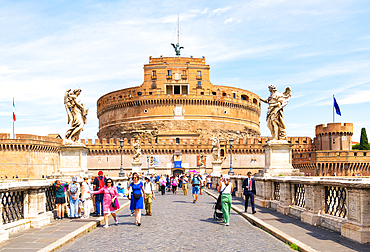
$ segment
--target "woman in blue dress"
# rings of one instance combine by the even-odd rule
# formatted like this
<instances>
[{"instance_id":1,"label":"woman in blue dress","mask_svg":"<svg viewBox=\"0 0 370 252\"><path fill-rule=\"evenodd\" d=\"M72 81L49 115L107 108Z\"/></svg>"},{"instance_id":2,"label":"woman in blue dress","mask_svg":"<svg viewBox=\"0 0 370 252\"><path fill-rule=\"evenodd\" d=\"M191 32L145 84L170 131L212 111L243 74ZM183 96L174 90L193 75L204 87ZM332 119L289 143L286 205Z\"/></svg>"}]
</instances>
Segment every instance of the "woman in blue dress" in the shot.
<instances>
[{"instance_id":1,"label":"woman in blue dress","mask_svg":"<svg viewBox=\"0 0 370 252\"><path fill-rule=\"evenodd\" d=\"M132 176L133 181L130 185L129 190L131 192L130 197L131 202L130 206L130 210L134 210L136 222L134 223L139 226L141 225L140 217L141 219L141 209L143 209L143 202L145 198L145 192L144 194L143 184L140 180L139 176L137 173L133 173L133 178Z\"/></svg>"}]
</instances>

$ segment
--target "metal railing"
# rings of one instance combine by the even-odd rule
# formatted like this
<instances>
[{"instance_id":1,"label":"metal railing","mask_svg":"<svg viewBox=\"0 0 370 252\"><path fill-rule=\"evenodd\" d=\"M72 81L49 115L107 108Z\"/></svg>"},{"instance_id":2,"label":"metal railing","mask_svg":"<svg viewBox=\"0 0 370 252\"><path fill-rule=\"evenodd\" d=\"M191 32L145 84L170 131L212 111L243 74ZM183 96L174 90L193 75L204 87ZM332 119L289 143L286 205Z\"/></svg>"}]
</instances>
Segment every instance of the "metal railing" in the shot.
<instances>
[{"instance_id":1,"label":"metal railing","mask_svg":"<svg viewBox=\"0 0 370 252\"><path fill-rule=\"evenodd\" d=\"M294 185L294 189L295 195L293 205L295 205L301 207L305 207L305 189L303 184L296 184Z\"/></svg>"}]
</instances>

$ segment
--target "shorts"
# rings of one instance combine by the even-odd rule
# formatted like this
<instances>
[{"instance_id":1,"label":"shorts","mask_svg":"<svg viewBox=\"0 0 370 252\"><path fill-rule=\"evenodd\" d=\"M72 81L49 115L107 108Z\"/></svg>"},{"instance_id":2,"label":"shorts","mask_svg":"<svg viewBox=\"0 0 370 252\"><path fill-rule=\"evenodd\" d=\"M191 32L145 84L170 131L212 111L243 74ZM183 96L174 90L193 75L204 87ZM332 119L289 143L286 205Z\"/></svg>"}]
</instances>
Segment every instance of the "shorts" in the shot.
<instances>
[{"instance_id":1,"label":"shorts","mask_svg":"<svg viewBox=\"0 0 370 252\"><path fill-rule=\"evenodd\" d=\"M65 197L56 197L55 203L58 204L65 204L66 202Z\"/></svg>"},{"instance_id":2,"label":"shorts","mask_svg":"<svg viewBox=\"0 0 370 252\"><path fill-rule=\"evenodd\" d=\"M193 186L192 189L192 194L199 194L199 186Z\"/></svg>"}]
</instances>

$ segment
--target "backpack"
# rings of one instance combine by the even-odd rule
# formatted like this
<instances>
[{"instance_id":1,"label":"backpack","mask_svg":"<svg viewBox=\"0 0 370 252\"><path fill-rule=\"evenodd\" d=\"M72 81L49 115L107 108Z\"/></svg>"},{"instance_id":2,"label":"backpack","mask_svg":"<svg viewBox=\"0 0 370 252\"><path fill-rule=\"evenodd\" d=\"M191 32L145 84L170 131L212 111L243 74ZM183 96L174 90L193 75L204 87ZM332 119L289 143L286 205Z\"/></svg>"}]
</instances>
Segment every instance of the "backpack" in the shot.
<instances>
[{"instance_id":1,"label":"backpack","mask_svg":"<svg viewBox=\"0 0 370 252\"><path fill-rule=\"evenodd\" d=\"M104 187L105 185L104 178L102 179L101 180L98 176L97 178L99 182L99 185L97 189L99 190L100 189Z\"/></svg>"},{"instance_id":2,"label":"backpack","mask_svg":"<svg viewBox=\"0 0 370 252\"><path fill-rule=\"evenodd\" d=\"M173 179L172 184L172 186L177 186L177 180L175 179Z\"/></svg>"},{"instance_id":3,"label":"backpack","mask_svg":"<svg viewBox=\"0 0 370 252\"><path fill-rule=\"evenodd\" d=\"M76 194L78 190L77 183L73 184L70 184L70 193L72 194Z\"/></svg>"},{"instance_id":4,"label":"backpack","mask_svg":"<svg viewBox=\"0 0 370 252\"><path fill-rule=\"evenodd\" d=\"M166 181L162 180L161 182L161 186L165 186L166 185Z\"/></svg>"},{"instance_id":5,"label":"backpack","mask_svg":"<svg viewBox=\"0 0 370 252\"><path fill-rule=\"evenodd\" d=\"M199 177L194 177L193 180L193 185L199 185L200 183L200 181ZM197 179L197 182L194 180Z\"/></svg>"}]
</instances>

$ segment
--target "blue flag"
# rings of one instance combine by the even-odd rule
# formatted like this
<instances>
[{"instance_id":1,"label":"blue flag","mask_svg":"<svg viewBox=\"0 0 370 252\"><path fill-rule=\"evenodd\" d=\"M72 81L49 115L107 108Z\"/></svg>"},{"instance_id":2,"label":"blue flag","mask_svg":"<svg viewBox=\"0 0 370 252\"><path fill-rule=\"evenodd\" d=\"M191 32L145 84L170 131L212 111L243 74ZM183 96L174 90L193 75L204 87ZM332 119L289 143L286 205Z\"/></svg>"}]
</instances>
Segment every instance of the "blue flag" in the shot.
<instances>
[{"instance_id":1,"label":"blue flag","mask_svg":"<svg viewBox=\"0 0 370 252\"><path fill-rule=\"evenodd\" d=\"M333 94L334 102L334 107L336 111L336 115L337 113L340 117L341 116L341 112L338 104Z\"/></svg>"}]
</instances>

